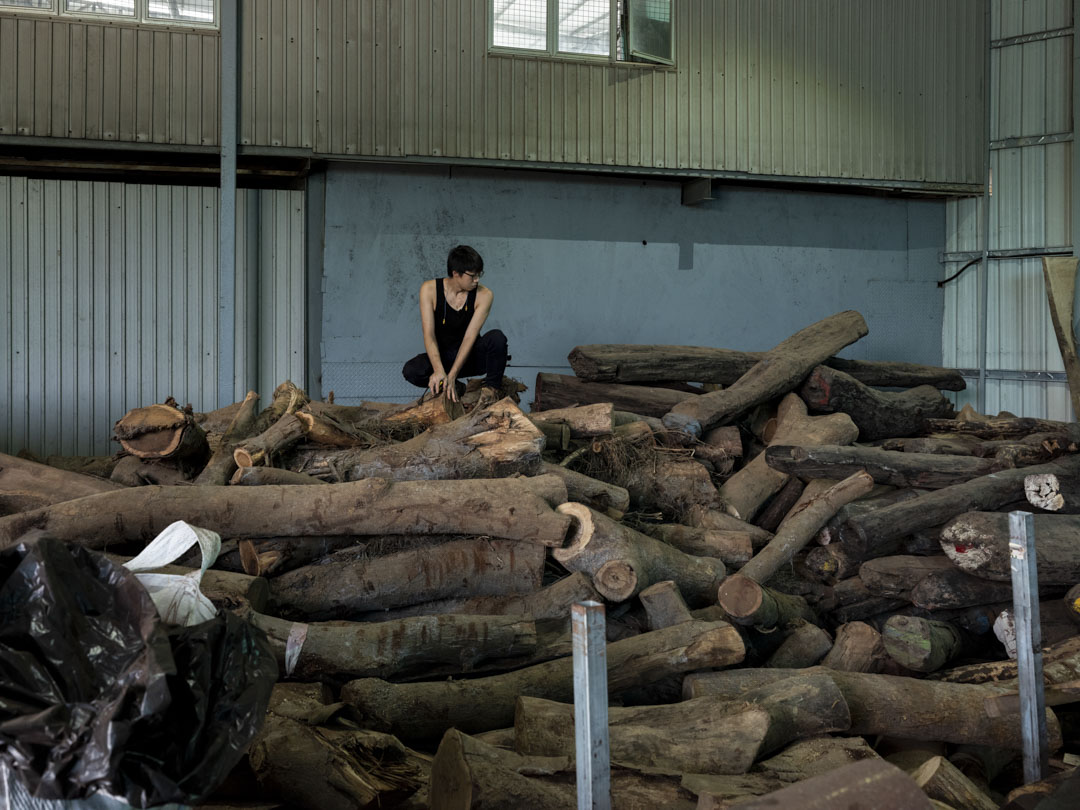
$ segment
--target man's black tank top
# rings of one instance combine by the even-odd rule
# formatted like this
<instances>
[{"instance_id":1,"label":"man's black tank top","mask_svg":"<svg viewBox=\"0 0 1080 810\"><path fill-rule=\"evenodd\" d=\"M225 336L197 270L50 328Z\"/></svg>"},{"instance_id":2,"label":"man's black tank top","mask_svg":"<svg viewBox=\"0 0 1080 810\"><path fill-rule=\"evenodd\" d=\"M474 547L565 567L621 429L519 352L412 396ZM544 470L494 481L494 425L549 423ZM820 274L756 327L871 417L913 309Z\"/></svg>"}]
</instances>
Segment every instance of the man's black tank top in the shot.
<instances>
[{"instance_id":1,"label":"man's black tank top","mask_svg":"<svg viewBox=\"0 0 1080 810\"><path fill-rule=\"evenodd\" d=\"M476 288L469 292L465 303L460 310L456 310L449 306L446 301L443 278L435 279L436 289L435 316L435 336L440 354L444 355L457 350L461 343L475 309Z\"/></svg>"}]
</instances>

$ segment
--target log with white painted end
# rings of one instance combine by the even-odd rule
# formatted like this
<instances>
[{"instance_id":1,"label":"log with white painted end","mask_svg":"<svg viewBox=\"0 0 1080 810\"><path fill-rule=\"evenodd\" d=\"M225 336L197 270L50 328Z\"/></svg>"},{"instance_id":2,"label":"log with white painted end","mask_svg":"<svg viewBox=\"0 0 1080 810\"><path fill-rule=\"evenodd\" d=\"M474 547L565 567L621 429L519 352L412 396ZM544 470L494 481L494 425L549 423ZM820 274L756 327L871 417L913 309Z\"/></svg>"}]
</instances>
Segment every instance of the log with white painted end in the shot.
<instances>
[{"instance_id":1,"label":"log with white painted end","mask_svg":"<svg viewBox=\"0 0 1080 810\"><path fill-rule=\"evenodd\" d=\"M1008 514L996 512L968 512L952 520L942 532L941 547L956 566L977 577L1002 582L1011 581L1011 558L1009 548L1009 533ZM1051 586L1070 587L1080 580L1080 545L1077 541L1080 531L1080 515L1034 515L1036 557L1040 587Z\"/></svg>"}]
</instances>

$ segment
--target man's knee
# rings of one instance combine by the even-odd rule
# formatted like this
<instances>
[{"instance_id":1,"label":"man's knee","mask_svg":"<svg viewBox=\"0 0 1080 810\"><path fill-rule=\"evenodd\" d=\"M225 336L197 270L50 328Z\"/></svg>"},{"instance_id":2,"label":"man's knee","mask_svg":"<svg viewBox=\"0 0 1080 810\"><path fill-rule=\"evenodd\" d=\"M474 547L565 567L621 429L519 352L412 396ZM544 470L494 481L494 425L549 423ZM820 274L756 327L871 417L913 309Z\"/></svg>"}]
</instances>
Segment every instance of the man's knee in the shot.
<instances>
[{"instance_id":1,"label":"man's knee","mask_svg":"<svg viewBox=\"0 0 1080 810\"><path fill-rule=\"evenodd\" d=\"M488 342L492 349L503 351L507 350L508 342L504 333L497 328L486 333L484 337Z\"/></svg>"},{"instance_id":2,"label":"man's knee","mask_svg":"<svg viewBox=\"0 0 1080 810\"><path fill-rule=\"evenodd\" d=\"M427 387L431 372L428 368L429 364L425 356L418 356L408 361L403 367L402 372L405 379L412 384L419 387Z\"/></svg>"}]
</instances>

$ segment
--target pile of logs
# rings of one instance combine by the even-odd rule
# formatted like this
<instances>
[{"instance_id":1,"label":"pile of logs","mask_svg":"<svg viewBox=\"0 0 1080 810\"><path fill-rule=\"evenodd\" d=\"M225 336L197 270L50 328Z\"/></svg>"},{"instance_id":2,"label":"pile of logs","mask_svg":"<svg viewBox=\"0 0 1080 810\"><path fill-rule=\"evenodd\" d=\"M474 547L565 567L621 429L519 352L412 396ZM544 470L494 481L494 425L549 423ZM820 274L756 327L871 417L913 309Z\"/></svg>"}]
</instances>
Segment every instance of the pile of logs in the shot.
<instances>
[{"instance_id":1,"label":"pile of logs","mask_svg":"<svg viewBox=\"0 0 1080 810\"><path fill-rule=\"evenodd\" d=\"M200 415L171 401L133 410L116 424L119 456L94 462L0 456L0 549L37 530L123 558L178 518L222 534L223 551L202 582L208 597L262 629L278 651L281 676L265 726L221 798L309 808L401 807L405 808L576 807L569 607L585 599L606 602L613 804L620 808L829 807L1022 808L1075 789L1080 720L1080 425L955 410L943 393L965 386L953 370L902 363L843 360L834 355L868 332L859 314L846 311L811 325L763 354L682 346L579 345L569 356L575 375L539 374L529 414L511 396L481 409L436 398L399 406L320 403L286 381L261 411L254 393L228 408ZM1052 773L1045 781L1022 786L1007 510L1035 511Z\"/></svg>"}]
</instances>

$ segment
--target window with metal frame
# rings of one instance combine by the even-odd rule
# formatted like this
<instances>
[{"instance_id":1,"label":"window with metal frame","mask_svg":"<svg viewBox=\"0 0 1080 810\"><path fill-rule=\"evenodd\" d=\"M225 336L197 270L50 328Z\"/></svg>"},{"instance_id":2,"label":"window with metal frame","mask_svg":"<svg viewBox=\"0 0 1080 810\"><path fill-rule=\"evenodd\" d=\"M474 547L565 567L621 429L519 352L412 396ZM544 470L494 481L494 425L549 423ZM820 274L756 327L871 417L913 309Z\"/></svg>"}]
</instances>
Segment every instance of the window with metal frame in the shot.
<instances>
[{"instance_id":1,"label":"window with metal frame","mask_svg":"<svg viewBox=\"0 0 1080 810\"><path fill-rule=\"evenodd\" d=\"M490 44L493 52L503 51L672 65L674 61L672 27L672 0L490 0Z\"/></svg>"},{"instance_id":2,"label":"window with metal frame","mask_svg":"<svg viewBox=\"0 0 1080 810\"><path fill-rule=\"evenodd\" d=\"M218 0L0 0L0 9L22 10L61 16L98 17L145 23L218 26Z\"/></svg>"}]
</instances>

